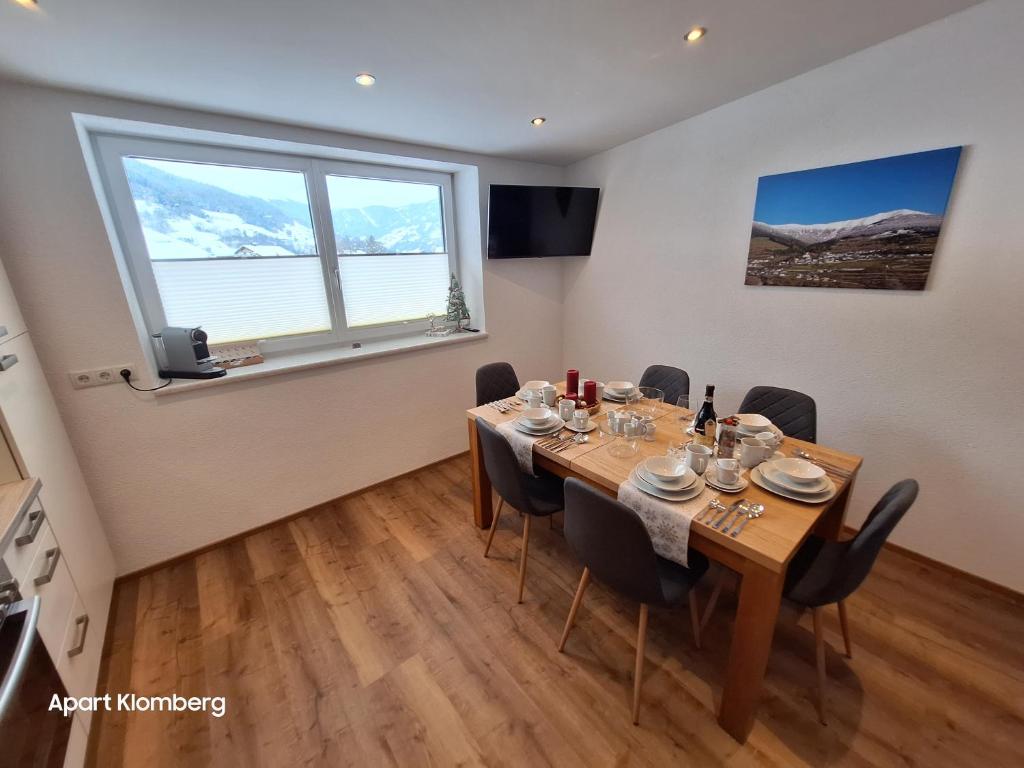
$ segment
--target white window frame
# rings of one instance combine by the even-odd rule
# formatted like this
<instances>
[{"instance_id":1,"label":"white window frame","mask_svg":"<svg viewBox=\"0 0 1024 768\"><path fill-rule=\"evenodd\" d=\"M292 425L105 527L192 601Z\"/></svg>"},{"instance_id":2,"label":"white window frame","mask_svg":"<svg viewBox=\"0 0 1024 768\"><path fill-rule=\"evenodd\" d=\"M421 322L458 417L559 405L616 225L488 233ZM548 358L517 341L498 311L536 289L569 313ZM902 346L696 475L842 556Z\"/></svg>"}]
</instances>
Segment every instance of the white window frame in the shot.
<instances>
[{"instance_id":1,"label":"white window frame","mask_svg":"<svg viewBox=\"0 0 1024 768\"><path fill-rule=\"evenodd\" d=\"M94 132L91 137L102 184L148 332L152 335L168 325L145 239L122 160L126 156L299 172L304 173L316 246L320 260L331 325L330 331L257 340L262 351L269 354L337 345L351 346L357 342L423 334L430 325L426 318L368 326L348 327L338 266L338 256L326 180L327 175L352 176L361 178L433 184L441 188L443 228L449 271L459 276L452 180L451 173L379 164L342 161L311 155L300 155L191 142Z\"/></svg>"}]
</instances>

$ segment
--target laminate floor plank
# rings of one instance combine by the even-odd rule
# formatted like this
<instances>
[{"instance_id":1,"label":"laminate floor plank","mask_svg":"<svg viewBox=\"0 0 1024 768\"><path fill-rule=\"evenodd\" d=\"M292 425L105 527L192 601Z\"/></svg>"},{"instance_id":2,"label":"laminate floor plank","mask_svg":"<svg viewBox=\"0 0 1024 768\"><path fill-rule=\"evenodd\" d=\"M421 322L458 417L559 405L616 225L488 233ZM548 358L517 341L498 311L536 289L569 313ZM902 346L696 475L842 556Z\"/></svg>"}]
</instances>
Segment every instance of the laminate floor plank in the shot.
<instances>
[{"instance_id":1,"label":"laminate floor plank","mask_svg":"<svg viewBox=\"0 0 1024 768\"><path fill-rule=\"evenodd\" d=\"M736 744L716 723L736 606L735 584L726 589L704 634L702 651L694 647L686 609L650 611L639 727L630 721L638 607L595 581L587 591L564 654L555 649L581 573L560 530L540 521L532 529L524 604L515 603L523 518L503 514L489 558L482 557L486 533L473 526L469 460L458 456L117 585L99 692L227 696L227 714L96 713L88 764L100 766L499 766L699 766L760 767L1024 765L1024 602L887 550L861 589L847 603L855 658L846 658L835 609L824 616L828 727L817 723L815 649L810 615L784 605L778 621L758 716L747 744ZM710 594L710 577L698 590L702 607Z\"/></svg>"}]
</instances>

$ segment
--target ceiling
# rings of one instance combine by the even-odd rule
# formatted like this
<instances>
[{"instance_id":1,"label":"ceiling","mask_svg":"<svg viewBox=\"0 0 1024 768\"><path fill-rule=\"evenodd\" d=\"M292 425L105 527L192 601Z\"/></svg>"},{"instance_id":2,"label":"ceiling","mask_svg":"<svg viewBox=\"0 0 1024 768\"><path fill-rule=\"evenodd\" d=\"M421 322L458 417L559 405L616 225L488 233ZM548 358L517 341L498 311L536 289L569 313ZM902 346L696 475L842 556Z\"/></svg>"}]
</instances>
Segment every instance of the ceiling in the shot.
<instances>
[{"instance_id":1,"label":"ceiling","mask_svg":"<svg viewBox=\"0 0 1024 768\"><path fill-rule=\"evenodd\" d=\"M8 77L188 107L563 165L735 99L980 2L976 0L373 0L358 3L347 0L41 0L38 12L0 0L0 73ZM684 33L697 24L708 28L708 36L694 45L683 42ZM379 78L371 89L355 86L352 76L365 69ZM528 121L539 114L549 121L537 129Z\"/></svg>"}]
</instances>

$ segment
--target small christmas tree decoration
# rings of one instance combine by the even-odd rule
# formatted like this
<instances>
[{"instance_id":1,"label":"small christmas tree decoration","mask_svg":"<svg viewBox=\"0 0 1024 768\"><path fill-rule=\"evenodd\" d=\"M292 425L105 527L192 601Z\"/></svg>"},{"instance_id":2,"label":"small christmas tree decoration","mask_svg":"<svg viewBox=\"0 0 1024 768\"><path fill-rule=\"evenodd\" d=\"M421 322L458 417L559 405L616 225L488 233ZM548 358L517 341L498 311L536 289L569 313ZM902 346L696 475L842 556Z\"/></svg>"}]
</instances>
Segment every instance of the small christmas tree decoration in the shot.
<instances>
[{"instance_id":1,"label":"small christmas tree decoration","mask_svg":"<svg viewBox=\"0 0 1024 768\"><path fill-rule=\"evenodd\" d=\"M448 292L446 321L451 322L455 322L458 329L460 330L468 326L470 318L469 311L467 307L463 290L456 276L452 273L450 279L450 284Z\"/></svg>"}]
</instances>

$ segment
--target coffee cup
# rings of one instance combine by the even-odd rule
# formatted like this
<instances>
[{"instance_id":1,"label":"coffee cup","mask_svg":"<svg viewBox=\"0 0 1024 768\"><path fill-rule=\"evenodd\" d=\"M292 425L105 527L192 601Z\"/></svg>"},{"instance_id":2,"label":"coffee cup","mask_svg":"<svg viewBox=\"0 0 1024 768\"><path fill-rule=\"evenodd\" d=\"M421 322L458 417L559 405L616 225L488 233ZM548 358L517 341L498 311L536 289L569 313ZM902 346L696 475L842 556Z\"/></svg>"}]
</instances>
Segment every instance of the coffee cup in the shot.
<instances>
[{"instance_id":1,"label":"coffee cup","mask_svg":"<svg viewBox=\"0 0 1024 768\"><path fill-rule=\"evenodd\" d=\"M523 393L528 408L541 407L544 402L542 394L539 390L525 390Z\"/></svg>"},{"instance_id":2,"label":"coffee cup","mask_svg":"<svg viewBox=\"0 0 1024 768\"><path fill-rule=\"evenodd\" d=\"M560 418L567 423L573 419L575 410L575 402L569 399L564 399L559 401L558 408Z\"/></svg>"},{"instance_id":3,"label":"coffee cup","mask_svg":"<svg viewBox=\"0 0 1024 768\"><path fill-rule=\"evenodd\" d=\"M541 393L544 404L550 407L555 405L557 397L557 388L553 385L547 385L541 389Z\"/></svg>"},{"instance_id":4,"label":"coffee cup","mask_svg":"<svg viewBox=\"0 0 1024 768\"><path fill-rule=\"evenodd\" d=\"M688 467L698 474L703 474L706 469L711 458L712 451L710 447L696 443L689 443L685 449L685 460Z\"/></svg>"},{"instance_id":5,"label":"coffee cup","mask_svg":"<svg viewBox=\"0 0 1024 768\"><path fill-rule=\"evenodd\" d=\"M579 430L584 430L588 428L590 415L587 409L576 409L574 412L572 421L575 428Z\"/></svg>"},{"instance_id":6,"label":"coffee cup","mask_svg":"<svg viewBox=\"0 0 1024 768\"><path fill-rule=\"evenodd\" d=\"M605 386L603 382L596 382L596 398L598 403L602 402L604 398L604 386Z\"/></svg>"},{"instance_id":7,"label":"coffee cup","mask_svg":"<svg viewBox=\"0 0 1024 768\"><path fill-rule=\"evenodd\" d=\"M774 452L774 446L767 445L760 438L748 438L741 439L740 452L740 462L744 468L751 468L756 466L771 457Z\"/></svg>"},{"instance_id":8,"label":"coffee cup","mask_svg":"<svg viewBox=\"0 0 1024 768\"><path fill-rule=\"evenodd\" d=\"M758 433L753 436L757 439L762 440L765 445L773 446L773 448L778 446L779 440L776 434L770 431L766 431Z\"/></svg>"},{"instance_id":9,"label":"coffee cup","mask_svg":"<svg viewBox=\"0 0 1024 768\"><path fill-rule=\"evenodd\" d=\"M737 459L731 458L718 458L716 462L716 475L719 483L726 486L733 486L738 483L740 475L740 463Z\"/></svg>"}]
</instances>

